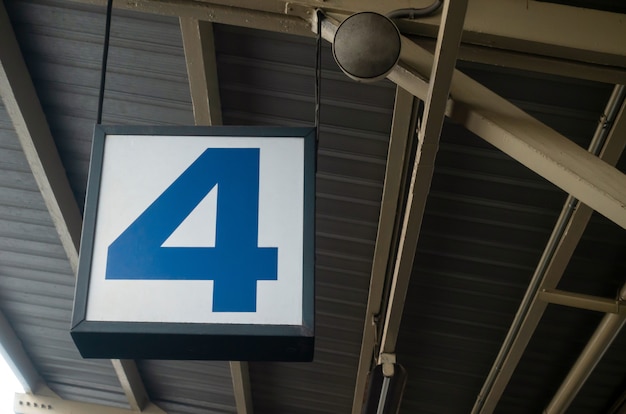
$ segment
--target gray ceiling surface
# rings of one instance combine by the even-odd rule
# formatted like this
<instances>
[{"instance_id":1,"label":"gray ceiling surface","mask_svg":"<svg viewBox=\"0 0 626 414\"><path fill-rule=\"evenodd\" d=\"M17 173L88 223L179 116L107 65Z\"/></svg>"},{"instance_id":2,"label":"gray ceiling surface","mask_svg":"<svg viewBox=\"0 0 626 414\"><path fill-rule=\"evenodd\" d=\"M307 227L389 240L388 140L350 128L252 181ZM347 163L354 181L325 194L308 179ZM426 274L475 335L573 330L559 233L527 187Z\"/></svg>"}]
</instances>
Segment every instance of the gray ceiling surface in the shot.
<instances>
[{"instance_id":1,"label":"gray ceiling surface","mask_svg":"<svg viewBox=\"0 0 626 414\"><path fill-rule=\"evenodd\" d=\"M523 297L568 194L461 127L445 121L398 339L397 358L409 374L400 413L470 413ZM263 414L351 413L384 181L396 86L387 80L365 86L348 79L335 65L329 45L325 42L322 55L321 131L316 182L316 339L314 363L249 362L254 413ZM0 106L0 307L40 375L54 392L66 399L128 408L126 398L109 360L82 360L69 336L75 277L4 106ZM104 25L104 8L62 0L4 0L11 21L78 205L82 208L85 196L92 134L96 117ZM265 125L312 126L314 119L315 39L215 24L214 29L220 95L224 125ZM192 125L194 120L179 22L176 18L114 10L102 123L114 125ZM581 146L587 149L614 85L459 61L458 68ZM536 413L544 409L600 321L601 313L550 305L495 411L499 413ZM151 401L168 413L237 413L228 362L137 360L137 365ZM626 235L624 230L595 212L558 288L613 298L626 274ZM626 385L626 334L622 331L579 393L568 413L605 413ZM617 168L626 172L626 157L622 157Z\"/></svg>"}]
</instances>

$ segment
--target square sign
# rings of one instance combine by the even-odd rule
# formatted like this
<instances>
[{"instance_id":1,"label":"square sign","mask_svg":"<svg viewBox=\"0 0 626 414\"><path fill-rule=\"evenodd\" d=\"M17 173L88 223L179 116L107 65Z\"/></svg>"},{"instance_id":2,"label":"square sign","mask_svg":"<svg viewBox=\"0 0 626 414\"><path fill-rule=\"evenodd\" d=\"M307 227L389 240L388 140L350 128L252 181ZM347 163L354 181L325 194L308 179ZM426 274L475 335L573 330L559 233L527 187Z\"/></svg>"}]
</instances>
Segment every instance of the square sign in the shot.
<instances>
[{"instance_id":1,"label":"square sign","mask_svg":"<svg viewBox=\"0 0 626 414\"><path fill-rule=\"evenodd\" d=\"M93 145L71 334L82 356L94 358L252 360L310 361L313 355L315 148L315 130L310 128L174 127L96 127Z\"/></svg>"}]
</instances>

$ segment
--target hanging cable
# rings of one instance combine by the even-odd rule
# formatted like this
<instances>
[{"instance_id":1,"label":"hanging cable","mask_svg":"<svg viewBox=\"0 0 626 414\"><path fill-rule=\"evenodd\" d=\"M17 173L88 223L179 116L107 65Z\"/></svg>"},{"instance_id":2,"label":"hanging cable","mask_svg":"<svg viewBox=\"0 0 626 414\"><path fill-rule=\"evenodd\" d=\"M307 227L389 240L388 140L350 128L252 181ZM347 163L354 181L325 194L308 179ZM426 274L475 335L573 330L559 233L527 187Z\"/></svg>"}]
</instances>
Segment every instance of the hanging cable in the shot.
<instances>
[{"instance_id":1,"label":"hanging cable","mask_svg":"<svg viewBox=\"0 0 626 414\"><path fill-rule=\"evenodd\" d=\"M106 69L107 65L109 44L110 32L111 19L112 11L112 0L108 0L107 7L106 15L105 32L104 41L102 62L101 67L101 73L99 95L98 102L97 117L96 124L101 124L105 87Z\"/></svg>"},{"instance_id":2,"label":"hanging cable","mask_svg":"<svg viewBox=\"0 0 626 414\"><path fill-rule=\"evenodd\" d=\"M321 32L322 12L319 10L316 11L317 23L316 54L315 81L315 117L316 139L316 148L319 143L320 131L320 113L321 91L321 43L322 37Z\"/></svg>"},{"instance_id":3,"label":"hanging cable","mask_svg":"<svg viewBox=\"0 0 626 414\"><path fill-rule=\"evenodd\" d=\"M408 8L395 10L388 13L385 15L390 19L394 19L403 18L414 19L420 17L425 17L433 14L439 10L443 3L441 0L437 0L428 6L423 8Z\"/></svg>"}]
</instances>

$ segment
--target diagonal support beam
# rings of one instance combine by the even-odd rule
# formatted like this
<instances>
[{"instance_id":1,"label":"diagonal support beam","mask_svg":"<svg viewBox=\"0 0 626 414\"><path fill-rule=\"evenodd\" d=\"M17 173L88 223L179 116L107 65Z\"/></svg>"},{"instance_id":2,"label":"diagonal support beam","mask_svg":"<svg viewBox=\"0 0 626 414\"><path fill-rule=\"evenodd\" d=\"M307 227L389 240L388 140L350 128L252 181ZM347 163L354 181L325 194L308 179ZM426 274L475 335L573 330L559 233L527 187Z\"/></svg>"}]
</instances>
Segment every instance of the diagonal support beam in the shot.
<instances>
[{"instance_id":1,"label":"diagonal support beam","mask_svg":"<svg viewBox=\"0 0 626 414\"><path fill-rule=\"evenodd\" d=\"M141 412L149 403L147 393L146 391L136 364L134 360L111 360L115 371L124 391L130 406L133 411Z\"/></svg>"},{"instance_id":2,"label":"diagonal support beam","mask_svg":"<svg viewBox=\"0 0 626 414\"><path fill-rule=\"evenodd\" d=\"M195 125L222 125L222 119L214 40L212 23L201 21L195 18L181 17L180 23L194 114ZM253 414L253 406L248 363L237 361L229 361L234 395L238 414Z\"/></svg>"},{"instance_id":3,"label":"diagonal support beam","mask_svg":"<svg viewBox=\"0 0 626 414\"><path fill-rule=\"evenodd\" d=\"M248 363L244 361L229 361L234 395L238 414L253 414L253 405Z\"/></svg>"},{"instance_id":4,"label":"diagonal support beam","mask_svg":"<svg viewBox=\"0 0 626 414\"><path fill-rule=\"evenodd\" d=\"M222 125L222 118L215 52L213 28L212 23L186 17L180 17L180 24L192 102L195 125Z\"/></svg>"},{"instance_id":5,"label":"diagonal support beam","mask_svg":"<svg viewBox=\"0 0 626 414\"><path fill-rule=\"evenodd\" d=\"M400 224L397 218L397 213L403 207L401 198L404 196L410 161L409 152L413 146L415 135L419 101L412 94L397 86L387 160L382 199L369 289L368 300L356 381L353 405L359 409L367 384L367 377L371 368L376 344L379 339L377 335L379 314L384 311L383 298L390 262L389 258L394 256L394 242L398 237Z\"/></svg>"},{"instance_id":6,"label":"diagonal support beam","mask_svg":"<svg viewBox=\"0 0 626 414\"><path fill-rule=\"evenodd\" d=\"M409 282L426 203L431 184L439 141L444 121L450 88L460 42L467 5L467 0L444 1L442 22L440 27L427 96L425 100L425 111L423 117L423 124L419 131L419 139L412 174L409 194L395 267L382 337L380 353L394 353Z\"/></svg>"},{"instance_id":7,"label":"diagonal support beam","mask_svg":"<svg viewBox=\"0 0 626 414\"><path fill-rule=\"evenodd\" d=\"M28 162L47 207L74 272L77 270L78 253L82 223L82 217L70 186L47 122L25 63L4 4L0 2L0 95L8 112Z\"/></svg>"},{"instance_id":8,"label":"diagonal support beam","mask_svg":"<svg viewBox=\"0 0 626 414\"><path fill-rule=\"evenodd\" d=\"M450 86L463 26L463 22L467 6L467 1L456 0L444 2L442 25L439 32L434 63L429 83L426 88L425 111L423 118L423 124L419 131L418 142L410 182L404 217L399 236L394 234L399 240L385 315L379 355L395 353L395 348L420 229L427 197L429 192L439 140L444 121ZM391 214L395 215L398 208L399 189L402 178L407 173L401 167L405 164L407 157L407 146L406 142L397 149L390 146L390 151L379 224L367 312L352 410L353 414L357 414L361 412L364 399L365 385L372 358L373 348L372 338L373 334L372 320L380 311L380 301L382 294L382 283L386 276L388 263L392 257L390 248L392 233L388 230L394 228L394 219ZM413 117L413 101L408 100L405 92L398 88L397 98L392 129L392 140L398 116L398 99L405 100L404 113ZM412 129L402 133L403 138L413 133ZM392 157L400 158L401 162L395 163ZM393 150L403 150L398 154L390 152ZM409 102L412 110L408 112Z\"/></svg>"},{"instance_id":9,"label":"diagonal support beam","mask_svg":"<svg viewBox=\"0 0 626 414\"><path fill-rule=\"evenodd\" d=\"M5 360L15 374L26 393L32 393L46 385L34 366L17 335L7 320L2 312L0 312L0 354Z\"/></svg>"},{"instance_id":10,"label":"diagonal support beam","mask_svg":"<svg viewBox=\"0 0 626 414\"><path fill-rule=\"evenodd\" d=\"M51 217L72 269L76 275L78 264L78 255L82 225L82 215L77 204L36 92L25 63L4 4L0 1L0 95L9 114L30 167ZM122 384L136 373L136 367L133 361L127 361L120 372L124 375L119 377ZM134 389L123 389L128 394L142 390L143 394L132 395L130 402L149 400L142 386ZM32 365L26 364L18 370L30 371ZM138 411L142 408L137 406ZM20 359L18 355L16 361Z\"/></svg>"}]
</instances>

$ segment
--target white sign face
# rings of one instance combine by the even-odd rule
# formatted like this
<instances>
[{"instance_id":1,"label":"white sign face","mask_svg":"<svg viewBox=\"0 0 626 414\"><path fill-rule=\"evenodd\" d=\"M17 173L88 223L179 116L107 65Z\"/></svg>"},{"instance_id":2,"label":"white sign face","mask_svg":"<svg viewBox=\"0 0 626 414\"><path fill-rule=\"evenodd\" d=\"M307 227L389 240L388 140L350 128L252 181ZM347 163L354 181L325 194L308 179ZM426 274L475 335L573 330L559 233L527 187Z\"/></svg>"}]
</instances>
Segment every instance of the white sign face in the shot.
<instances>
[{"instance_id":1,"label":"white sign face","mask_svg":"<svg viewBox=\"0 0 626 414\"><path fill-rule=\"evenodd\" d=\"M93 245L86 313L86 321L293 325L303 324L303 280L304 141L298 137L255 137L108 135L105 144Z\"/></svg>"}]
</instances>

